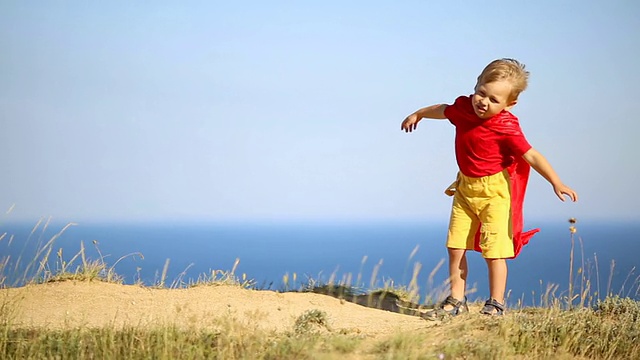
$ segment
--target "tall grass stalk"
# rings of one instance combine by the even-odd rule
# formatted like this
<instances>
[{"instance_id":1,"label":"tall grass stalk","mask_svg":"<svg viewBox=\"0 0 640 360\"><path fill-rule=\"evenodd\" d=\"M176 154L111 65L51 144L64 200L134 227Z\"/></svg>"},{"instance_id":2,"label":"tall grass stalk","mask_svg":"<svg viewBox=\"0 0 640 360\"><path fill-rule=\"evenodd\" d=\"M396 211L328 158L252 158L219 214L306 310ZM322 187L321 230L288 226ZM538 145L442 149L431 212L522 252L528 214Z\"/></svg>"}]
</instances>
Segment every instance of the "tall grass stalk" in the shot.
<instances>
[{"instance_id":1,"label":"tall grass stalk","mask_svg":"<svg viewBox=\"0 0 640 360\"><path fill-rule=\"evenodd\" d=\"M572 226L570 229L571 233L570 237L571 243L570 251L569 266L569 272L568 295L568 301L567 299L569 309L572 309L574 297L573 296L574 285L573 281L574 269L573 271L574 261L574 254L575 240L574 236L575 232L575 227Z\"/></svg>"}]
</instances>

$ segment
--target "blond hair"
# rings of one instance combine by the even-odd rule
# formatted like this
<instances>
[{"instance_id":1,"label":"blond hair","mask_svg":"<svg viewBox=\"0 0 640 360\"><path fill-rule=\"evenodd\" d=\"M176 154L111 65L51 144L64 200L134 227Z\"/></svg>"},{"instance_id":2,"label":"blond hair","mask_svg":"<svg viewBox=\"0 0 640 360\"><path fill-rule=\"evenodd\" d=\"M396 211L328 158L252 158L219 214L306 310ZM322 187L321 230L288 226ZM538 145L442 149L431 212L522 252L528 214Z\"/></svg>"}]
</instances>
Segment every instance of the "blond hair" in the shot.
<instances>
[{"instance_id":1,"label":"blond hair","mask_svg":"<svg viewBox=\"0 0 640 360\"><path fill-rule=\"evenodd\" d=\"M485 67L481 74L478 77L476 87L485 84L503 80L509 81L513 87L510 95L509 101L517 100L519 94L527 88L529 72L525 70L525 65L514 59L506 58L493 61Z\"/></svg>"}]
</instances>

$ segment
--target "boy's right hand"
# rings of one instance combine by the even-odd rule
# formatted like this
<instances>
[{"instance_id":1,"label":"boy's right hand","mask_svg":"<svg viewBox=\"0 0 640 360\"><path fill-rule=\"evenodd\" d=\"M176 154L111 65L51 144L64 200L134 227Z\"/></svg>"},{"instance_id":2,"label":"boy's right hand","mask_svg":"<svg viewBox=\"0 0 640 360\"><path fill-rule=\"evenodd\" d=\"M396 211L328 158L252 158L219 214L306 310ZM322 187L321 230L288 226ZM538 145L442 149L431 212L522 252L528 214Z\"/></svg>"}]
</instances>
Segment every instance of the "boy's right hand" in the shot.
<instances>
[{"instance_id":1,"label":"boy's right hand","mask_svg":"<svg viewBox=\"0 0 640 360\"><path fill-rule=\"evenodd\" d=\"M411 132L416 129L419 121L424 118L437 119L447 119L444 113L446 108L449 105L443 104L436 104L418 110L410 115L402 122L401 129L407 132Z\"/></svg>"},{"instance_id":2,"label":"boy's right hand","mask_svg":"<svg viewBox=\"0 0 640 360\"><path fill-rule=\"evenodd\" d=\"M421 119L416 115L418 114L414 113L405 118L401 125L401 130L403 130L406 132L411 132L417 128L417 124Z\"/></svg>"}]
</instances>

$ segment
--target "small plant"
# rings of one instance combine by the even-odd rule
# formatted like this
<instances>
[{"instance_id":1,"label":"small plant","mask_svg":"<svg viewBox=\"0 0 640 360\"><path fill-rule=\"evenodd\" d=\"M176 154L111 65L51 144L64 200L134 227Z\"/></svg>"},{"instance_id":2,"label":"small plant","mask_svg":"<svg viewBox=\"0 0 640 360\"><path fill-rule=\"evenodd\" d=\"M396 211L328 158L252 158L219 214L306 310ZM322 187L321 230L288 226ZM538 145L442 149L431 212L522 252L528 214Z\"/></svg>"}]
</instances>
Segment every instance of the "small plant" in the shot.
<instances>
[{"instance_id":1,"label":"small plant","mask_svg":"<svg viewBox=\"0 0 640 360\"><path fill-rule=\"evenodd\" d=\"M113 283L123 283L123 277L117 274L114 269L117 264L125 258L138 256L144 260L143 254L137 252L125 255L121 257L111 266L107 265L101 252L98 246L98 242L94 240L93 244L101 258L94 260L87 259L84 244L81 240L80 245L80 250L68 262L64 260L62 247L58 250L56 262L57 268L54 272L49 270L48 266L42 266L42 282L52 282L73 280L82 281L101 281ZM79 257L82 263L73 267L75 262Z\"/></svg>"},{"instance_id":2,"label":"small plant","mask_svg":"<svg viewBox=\"0 0 640 360\"><path fill-rule=\"evenodd\" d=\"M254 288L256 283L253 279L249 279L244 273L239 277L236 276L235 272L240 261L237 257L231 270L226 271L222 270L211 270L211 273L207 274L202 274L197 278L195 282L190 283L189 286L193 287L198 286L209 286L230 285L239 286L245 288Z\"/></svg>"},{"instance_id":3,"label":"small plant","mask_svg":"<svg viewBox=\"0 0 640 360\"><path fill-rule=\"evenodd\" d=\"M305 312L296 319L294 326L294 332L299 335L320 332L318 331L325 330L330 330L328 323L328 318L326 312L317 309L313 309Z\"/></svg>"},{"instance_id":4,"label":"small plant","mask_svg":"<svg viewBox=\"0 0 640 360\"><path fill-rule=\"evenodd\" d=\"M19 272L23 253L11 264L9 256L0 259L0 287L5 286L7 280L4 271L11 270L16 273L23 273L21 278L14 276L11 286L18 286L28 284L74 280L83 281L100 281L116 283L123 283L123 277L115 272L116 264L128 257L144 259L143 255L137 251L120 257L112 265L108 265L98 246L98 242L93 239L93 244L99 256L95 261L87 258L84 242L80 241L80 250L67 260L62 248L55 251L56 242L70 227L78 225L70 222L47 241L43 241L43 237L51 222L51 217L46 221L41 218L32 229L24 245L25 246L39 233L35 253L32 260ZM0 241L5 237L6 233L0 236ZM13 235L9 239L9 245L13 240ZM51 258L55 253L55 259Z\"/></svg>"}]
</instances>

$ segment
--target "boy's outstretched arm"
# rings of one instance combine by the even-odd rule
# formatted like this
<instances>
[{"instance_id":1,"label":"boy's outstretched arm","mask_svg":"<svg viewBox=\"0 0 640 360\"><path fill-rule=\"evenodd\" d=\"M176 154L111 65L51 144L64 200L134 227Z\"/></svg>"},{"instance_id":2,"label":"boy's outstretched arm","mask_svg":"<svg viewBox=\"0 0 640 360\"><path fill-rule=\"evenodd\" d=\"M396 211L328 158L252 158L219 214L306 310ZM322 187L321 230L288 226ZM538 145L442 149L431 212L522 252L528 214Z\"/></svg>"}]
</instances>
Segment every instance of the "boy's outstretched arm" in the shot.
<instances>
[{"instance_id":1,"label":"boy's outstretched arm","mask_svg":"<svg viewBox=\"0 0 640 360\"><path fill-rule=\"evenodd\" d=\"M566 185L564 185L550 164L543 155L534 149L532 148L524 154L523 157L531 166L535 170L549 182L553 187L554 191L561 201L565 201L563 195L567 195L574 202L578 200L577 193Z\"/></svg>"},{"instance_id":2,"label":"boy's outstretched arm","mask_svg":"<svg viewBox=\"0 0 640 360\"><path fill-rule=\"evenodd\" d=\"M404 130L406 132L411 132L417 128L418 122L424 118L439 119L446 119L444 112L445 108L449 105L445 104L438 104L430 106L418 110L405 118L401 125L401 130Z\"/></svg>"}]
</instances>

